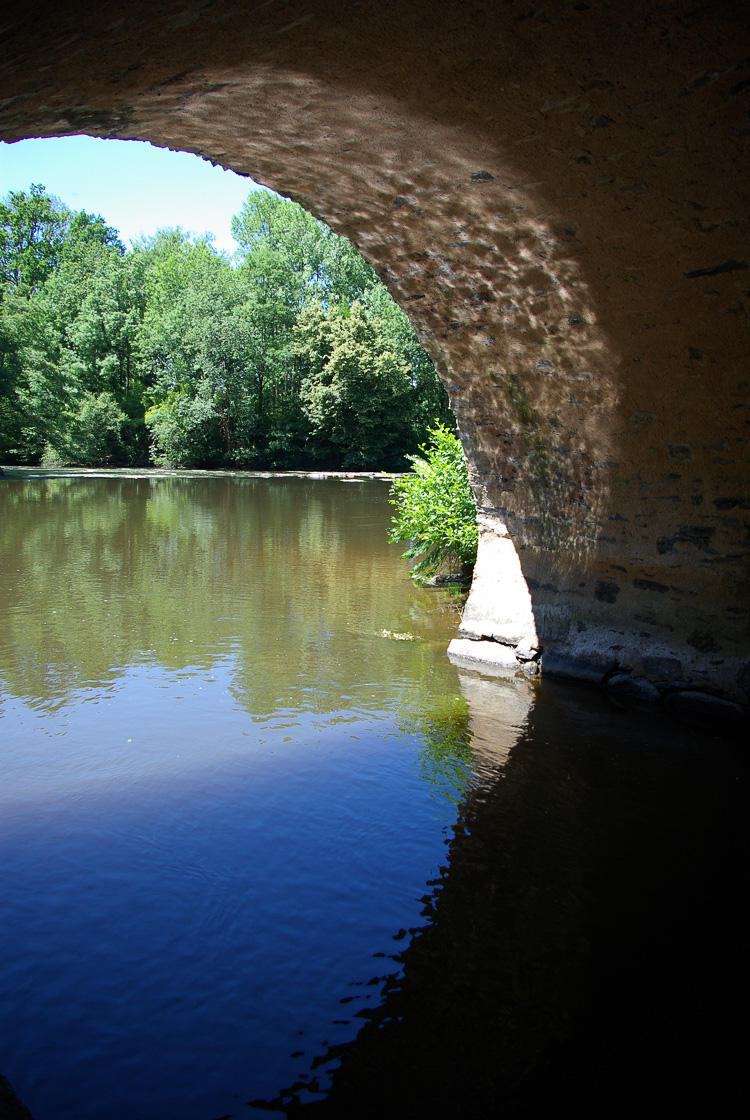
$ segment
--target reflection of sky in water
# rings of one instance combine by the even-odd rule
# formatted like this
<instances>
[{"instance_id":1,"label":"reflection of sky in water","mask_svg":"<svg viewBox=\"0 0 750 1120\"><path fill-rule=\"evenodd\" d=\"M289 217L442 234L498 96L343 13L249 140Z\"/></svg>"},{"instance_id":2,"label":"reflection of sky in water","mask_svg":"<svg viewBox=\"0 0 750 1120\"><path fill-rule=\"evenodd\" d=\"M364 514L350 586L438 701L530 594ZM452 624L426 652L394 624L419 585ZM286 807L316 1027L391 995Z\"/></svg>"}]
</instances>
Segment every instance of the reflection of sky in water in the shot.
<instances>
[{"instance_id":1,"label":"reflection of sky in water","mask_svg":"<svg viewBox=\"0 0 750 1120\"><path fill-rule=\"evenodd\" d=\"M146 749L113 752L92 781L84 758L75 759L87 778L8 817L0 839L12 925L1 936L7 1021L14 1022L14 1038L3 1054L4 1066L38 1117L203 1116L231 1107L227 1086L255 1097L273 1094L327 1044L351 1037L357 1027L356 1011L378 997L379 986L368 981L396 970L393 962L372 955L394 953L393 933L419 924L424 881L438 870L448 830L415 763L421 744L396 737L392 723L364 717L322 722L309 715L279 727L258 725L258 738L248 745L222 733L210 762L199 752L200 729L185 754L176 747L154 767ZM285 743L291 725L303 743ZM126 1095L118 1083L125 1074L132 1080Z\"/></svg>"},{"instance_id":2,"label":"reflection of sky in water","mask_svg":"<svg viewBox=\"0 0 750 1120\"><path fill-rule=\"evenodd\" d=\"M5 869L0 975L11 1032L0 1039L0 1067L38 1120L208 1120L279 1092L331 1045L353 1037L362 1021L356 1012L377 1002L383 976L396 970L394 935L420 924L426 882L439 872L456 803L471 776L467 710L445 651L456 621L449 599L412 587L397 546L387 545L387 488L298 483L256 486L209 479L203 484L57 480L4 490L0 579L0 698L3 780L0 790L0 849Z\"/></svg>"},{"instance_id":3,"label":"reflection of sky in water","mask_svg":"<svg viewBox=\"0 0 750 1120\"><path fill-rule=\"evenodd\" d=\"M340 697L351 706L321 712L317 690L306 685L305 677L289 683L287 706L255 716L243 707L235 683L238 668L234 657L224 657L207 670L195 668L171 671L154 664L128 668L111 683L82 688L50 708L7 697L3 704L3 779L0 801L6 821L13 808L32 811L47 802L62 808L73 800L92 797L165 796L184 788L188 797L196 784L219 780L232 781L248 773L286 782L290 769L320 770L341 753L354 768L379 769L382 752L406 752L416 765L422 751L429 751L420 768L422 778L441 787L453 775L445 794L452 799L459 796L465 782L468 741L465 707L459 697L448 697L418 718L409 713L409 689L394 683L388 696L374 686L366 695ZM432 773L429 762L438 763L442 744L455 765Z\"/></svg>"}]
</instances>

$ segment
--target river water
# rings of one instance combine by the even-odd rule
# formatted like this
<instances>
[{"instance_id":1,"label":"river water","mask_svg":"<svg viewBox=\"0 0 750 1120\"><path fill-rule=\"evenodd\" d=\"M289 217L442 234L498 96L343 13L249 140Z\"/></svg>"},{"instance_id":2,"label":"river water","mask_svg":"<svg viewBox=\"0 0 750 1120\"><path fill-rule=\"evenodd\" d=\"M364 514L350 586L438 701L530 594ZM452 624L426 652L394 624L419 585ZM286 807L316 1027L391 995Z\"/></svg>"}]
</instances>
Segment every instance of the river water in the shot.
<instances>
[{"instance_id":1,"label":"river water","mask_svg":"<svg viewBox=\"0 0 750 1120\"><path fill-rule=\"evenodd\" d=\"M416 588L386 531L391 515L386 482L232 476L77 477L4 477L0 482L0 858L2 862L0 1068L36 1120L198 1120L306 1113L346 1117L628 1115L645 1100L671 1110L687 1102L720 1109L739 1083L743 1057L734 1016L744 1014L748 771L743 736L610 707L598 694L457 670L444 653L460 617L455 593Z\"/></svg>"}]
</instances>

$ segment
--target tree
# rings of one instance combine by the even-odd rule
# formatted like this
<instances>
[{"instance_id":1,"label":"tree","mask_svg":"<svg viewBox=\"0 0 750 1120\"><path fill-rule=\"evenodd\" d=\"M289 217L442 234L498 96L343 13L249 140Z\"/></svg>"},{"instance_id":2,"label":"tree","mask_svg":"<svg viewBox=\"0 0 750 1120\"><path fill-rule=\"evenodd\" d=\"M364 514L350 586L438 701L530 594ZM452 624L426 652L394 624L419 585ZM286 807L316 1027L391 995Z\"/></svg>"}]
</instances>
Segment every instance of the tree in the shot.
<instances>
[{"instance_id":1,"label":"tree","mask_svg":"<svg viewBox=\"0 0 750 1120\"><path fill-rule=\"evenodd\" d=\"M422 447L422 456L410 456L414 472L392 482L391 501L397 510L388 538L395 542L411 541L409 549L403 554L405 558L420 559L410 574L419 582L435 578L441 571L465 576L475 561L478 539L476 508L469 482L466 461L458 437L444 426L439 424L429 430L429 443Z\"/></svg>"},{"instance_id":2,"label":"tree","mask_svg":"<svg viewBox=\"0 0 750 1120\"><path fill-rule=\"evenodd\" d=\"M310 367L300 393L304 412L310 422L317 453L325 460L345 468L398 469L404 464L404 453L409 447L413 424L413 392L408 366L403 357L387 338L383 337L361 303L355 302L351 307L338 310L325 317L320 303L301 316L298 331L298 344Z\"/></svg>"},{"instance_id":3,"label":"tree","mask_svg":"<svg viewBox=\"0 0 750 1120\"><path fill-rule=\"evenodd\" d=\"M59 201L46 194L45 188L40 184L32 184L28 191L11 192L0 205L0 287L25 295L38 289L59 263L69 212Z\"/></svg>"},{"instance_id":4,"label":"tree","mask_svg":"<svg viewBox=\"0 0 750 1120\"><path fill-rule=\"evenodd\" d=\"M309 370L299 346L295 327L307 310L317 303L326 308L347 307L379 280L350 242L335 233L295 203L266 190L251 193L231 226L240 247L238 256L247 294L245 312L251 324L252 352L248 374L252 378L257 420L252 452L256 462L273 467L311 465L321 458L302 397L304 380Z\"/></svg>"},{"instance_id":5,"label":"tree","mask_svg":"<svg viewBox=\"0 0 750 1120\"><path fill-rule=\"evenodd\" d=\"M16 458L21 440L21 433L23 418L19 404L16 390L21 370L21 362L18 343L18 318L9 298L0 299L0 458L6 460Z\"/></svg>"},{"instance_id":6,"label":"tree","mask_svg":"<svg viewBox=\"0 0 750 1120\"><path fill-rule=\"evenodd\" d=\"M415 453L425 438L430 425L441 424L455 432L455 417L452 411L447 393L436 371L432 361L420 342L414 328L404 312L392 298L383 284L379 281L362 296L362 303L380 335L388 339L390 344L406 361L413 390L414 438L408 452Z\"/></svg>"},{"instance_id":7,"label":"tree","mask_svg":"<svg viewBox=\"0 0 750 1120\"><path fill-rule=\"evenodd\" d=\"M254 383L253 359L259 357L243 279L205 238L192 242L180 231L161 231L155 240L140 248L146 259L147 307L140 339L140 354L152 401L144 419L151 435L153 457L159 464L179 466L234 466L248 461L258 414L257 387Z\"/></svg>"},{"instance_id":8,"label":"tree","mask_svg":"<svg viewBox=\"0 0 750 1120\"><path fill-rule=\"evenodd\" d=\"M91 401L103 393L113 394L121 405L132 392L130 354L139 316L136 290L124 259L125 251L116 232L98 216L69 210L37 184L27 192L12 192L0 207L0 448L11 457L32 462L44 454L59 461L77 461L85 444L90 457L94 445L89 438L82 444L75 431L91 425ZM122 462L126 444L138 445L138 407L130 402L127 433L118 453ZM112 461L110 446L105 461Z\"/></svg>"},{"instance_id":9,"label":"tree","mask_svg":"<svg viewBox=\"0 0 750 1120\"><path fill-rule=\"evenodd\" d=\"M28 192L13 192L0 207L0 452L19 461L130 463L148 462L186 467L249 466L293 468L318 465L402 469L434 420L451 423L447 397L412 328L353 245L291 201L264 190L252 191L232 225L241 247L234 261L214 249L210 237L194 238L177 229L163 230L126 251L115 231L96 215L69 210L34 184Z\"/></svg>"},{"instance_id":10,"label":"tree","mask_svg":"<svg viewBox=\"0 0 750 1120\"><path fill-rule=\"evenodd\" d=\"M350 306L343 304L326 311L320 301L310 306L298 319L296 333L303 378L300 394L302 407L311 427L310 446L318 459L330 466L401 470L406 467L409 455L416 452L430 422L453 423L447 395L405 315L379 283Z\"/></svg>"},{"instance_id":11,"label":"tree","mask_svg":"<svg viewBox=\"0 0 750 1120\"><path fill-rule=\"evenodd\" d=\"M277 274L289 305L297 313L317 299L326 305L334 303L350 304L370 288L379 284L376 274L348 240L335 234L331 229L297 204L270 191L260 190L251 193L232 222L232 233L240 246L238 257L244 263L260 263L265 268L273 263L271 270Z\"/></svg>"},{"instance_id":12,"label":"tree","mask_svg":"<svg viewBox=\"0 0 750 1120\"><path fill-rule=\"evenodd\" d=\"M77 403L77 412L71 417L66 433L63 455L65 459L86 466L118 465L128 461L128 452L124 440L124 432L127 422L127 417L112 393L105 391L98 394L86 392Z\"/></svg>"},{"instance_id":13,"label":"tree","mask_svg":"<svg viewBox=\"0 0 750 1120\"><path fill-rule=\"evenodd\" d=\"M58 268L48 277L42 288L30 294L24 302L20 328L22 373L17 379L16 396L26 417L22 441L30 454L64 462L80 462L78 449L84 446L75 435L77 423L87 424L92 400L108 394L128 421L115 459L111 442L102 462L126 462L144 458L143 404L134 351L143 315L143 292L135 260L106 236L107 228L96 222L81 224L65 243ZM95 444L84 442L89 449L84 462L93 465L90 455Z\"/></svg>"}]
</instances>

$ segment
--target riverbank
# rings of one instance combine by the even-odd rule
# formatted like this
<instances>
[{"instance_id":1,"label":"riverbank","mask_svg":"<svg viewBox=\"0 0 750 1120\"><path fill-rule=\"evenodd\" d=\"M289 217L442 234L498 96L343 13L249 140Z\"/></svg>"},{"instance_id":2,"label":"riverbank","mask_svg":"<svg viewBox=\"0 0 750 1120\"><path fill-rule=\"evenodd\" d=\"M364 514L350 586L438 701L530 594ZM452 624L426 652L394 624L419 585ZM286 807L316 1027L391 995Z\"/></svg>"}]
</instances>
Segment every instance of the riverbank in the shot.
<instances>
[{"instance_id":1,"label":"riverbank","mask_svg":"<svg viewBox=\"0 0 750 1120\"><path fill-rule=\"evenodd\" d=\"M253 470L243 471L166 468L149 468L57 467L0 465L0 478L60 478L73 477L96 478L157 478L161 477L182 478L236 477L241 478L285 478L338 479L344 481L389 481L395 477L403 477L399 472L367 471L276 471Z\"/></svg>"}]
</instances>

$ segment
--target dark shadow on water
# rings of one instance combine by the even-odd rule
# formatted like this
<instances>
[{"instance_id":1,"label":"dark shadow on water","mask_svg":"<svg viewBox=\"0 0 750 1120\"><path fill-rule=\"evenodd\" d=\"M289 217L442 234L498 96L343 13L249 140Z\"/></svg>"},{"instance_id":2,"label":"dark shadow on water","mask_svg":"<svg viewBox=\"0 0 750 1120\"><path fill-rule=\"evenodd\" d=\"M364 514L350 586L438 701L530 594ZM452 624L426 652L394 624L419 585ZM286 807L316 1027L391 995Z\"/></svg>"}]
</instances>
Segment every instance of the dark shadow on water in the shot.
<instances>
[{"instance_id":1,"label":"dark shadow on water","mask_svg":"<svg viewBox=\"0 0 750 1120\"><path fill-rule=\"evenodd\" d=\"M0 1120L33 1120L29 1112L15 1094L12 1088L5 1078L0 1073Z\"/></svg>"},{"instance_id":2,"label":"dark shadow on water","mask_svg":"<svg viewBox=\"0 0 750 1120\"><path fill-rule=\"evenodd\" d=\"M520 736L505 759L502 743L492 759L492 720L501 720L508 686L467 674L461 679L478 742L478 781L464 802L447 851L447 867L425 899L425 924L394 959L404 972L389 983L380 1008L362 1013L365 1022L356 1040L325 1057L338 1063L327 1098L312 1102L297 1090L265 1104L290 1116L456 1118L624 1117L638 1111L679 1113L682 1108L726 1116L739 1093L744 1061L742 1031L747 990L744 902L747 879L747 755L740 741L609 708L598 695L548 683L539 691Z\"/></svg>"}]
</instances>

